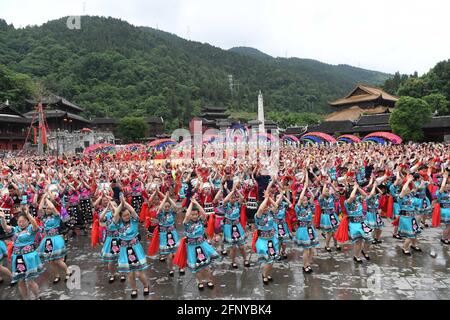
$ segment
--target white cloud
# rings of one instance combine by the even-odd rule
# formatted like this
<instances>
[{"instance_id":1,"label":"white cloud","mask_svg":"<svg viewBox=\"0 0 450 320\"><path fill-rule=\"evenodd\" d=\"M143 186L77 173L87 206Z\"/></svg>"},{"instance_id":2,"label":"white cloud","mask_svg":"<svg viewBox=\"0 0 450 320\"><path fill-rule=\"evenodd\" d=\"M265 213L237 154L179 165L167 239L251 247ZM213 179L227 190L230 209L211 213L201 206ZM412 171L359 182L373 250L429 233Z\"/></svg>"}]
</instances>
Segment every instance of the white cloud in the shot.
<instances>
[{"instance_id":1,"label":"white cloud","mask_svg":"<svg viewBox=\"0 0 450 320\"><path fill-rule=\"evenodd\" d=\"M450 58L450 43L448 33L450 29L450 2L446 0L379 0L375 1L347 0L258 0L177 0L155 1L133 0L124 1L90 0L55 1L47 0L34 1L30 0L3 0L0 4L1 17L18 27L33 24L41 24L50 19L55 19L63 16L83 14L83 3L85 3L86 14L117 17L136 25L142 25L154 27L177 34L182 37L204 42L227 49L234 46L252 46L274 56L291 56L314 59L333 64L348 64L365 68L389 72L411 73L417 70L420 74L426 72L439 61Z\"/></svg>"}]
</instances>

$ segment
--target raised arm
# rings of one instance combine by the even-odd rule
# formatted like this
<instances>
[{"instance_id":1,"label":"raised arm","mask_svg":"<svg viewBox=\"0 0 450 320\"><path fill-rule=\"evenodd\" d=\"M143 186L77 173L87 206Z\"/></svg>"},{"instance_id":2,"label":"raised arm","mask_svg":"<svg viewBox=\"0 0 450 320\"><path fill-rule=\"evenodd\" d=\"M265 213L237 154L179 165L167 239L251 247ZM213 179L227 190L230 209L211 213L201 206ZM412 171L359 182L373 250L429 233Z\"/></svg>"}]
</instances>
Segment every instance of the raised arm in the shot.
<instances>
[{"instance_id":1,"label":"raised arm","mask_svg":"<svg viewBox=\"0 0 450 320\"><path fill-rule=\"evenodd\" d=\"M190 219L193 206L193 202L191 201L189 206L188 207L186 211L186 214L184 220L183 219L183 224L187 223Z\"/></svg>"},{"instance_id":2,"label":"raised arm","mask_svg":"<svg viewBox=\"0 0 450 320\"><path fill-rule=\"evenodd\" d=\"M60 214L60 213L56 208L52 202L48 199L46 199L46 203L48 208L52 211L53 214L59 216Z\"/></svg>"},{"instance_id":3,"label":"raised arm","mask_svg":"<svg viewBox=\"0 0 450 320\"><path fill-rule=\"evenodd\" d=\"M267 190L264 195L264 199L257 211L256 216L259 217L262 215L266 208L268 204L269 200L269 195Z\"/></svg>"},{"instance_id":4,"label":"raised arm","mask_svg":"<svg viewBox=\"0 0 450 320\"><path fill-rule=\"evenodd\" d=\"M443 174L443 178L442 183L440 189L440 193L443 193L445 189L446 184L448 179L448 171L447 171Z\"/></svg>"},{"instance_id":5,"label":"raised arm","mask_svg":"<svg viewBox=\"0 0 450 320\"><path fill-rule=\"evenodd\" d=\"M157 214L161 212L163 209L164 205L168 198L168 194L166 194L160 204L157 210Z\"/></svg>"},{"instance_id":6,"label":"raised arm","mask_svg":"<svg viewBox=\"0 0 450 320\"><path fill-rule=\"evenodd\" d=\"M12 231L12 227L8 225L7 225L4 212L0 208L0 217L1 223L3 230L7 233L11 233Z\"/></svg>"},{"instance_id":7,"label":"raised arm","mask_svg":"<svg viewBox=\"0 0 450 320\"><path fill-rule=\"evenodd\" d=\"M306 193L307 188L309 184L309 178L307 173L305 169L305 183L302 190L298 200L297 205L300 205Z\"/></svg>"},{"instance_id":8,"label":"raised arm","mask_svg":"<svg viewBox=\"0 0 450 320\"><path fill-rule=\"evenodd\" d=\"M349 198L349 199L346 200L347 203L351 203L355 200L357 191L358 191L358 187L359 188L357 183L355 183L351 194Z\"/></svg>"},{"instance_id":9,"label":"raised arm","mask_svg":"<svg viewBox=\"0 0 450 320\"><path fill-rule=\"evenodd\" d=\"M34 218L29 211L29 208L27 207L25 207L25 212L29 221L32 226L33 231L37 231L39 228L39 226Z\"/></svg>"},{"instance_id":10,"label":"raised arm","mask_svg":"<svg viewBox=\"0 0 450 320\"><path fill-rule=\"evenodd\" d=\"M120 214L123 208L123 202L121 201L119 205L116 208L114 212L113 219L114 223L118 223L120 218Z\"/></svg>"},{"instance_id":11,"label":"raised arm","mask_svg":"<svg viewBox=\"0 0 450 320\"><path fill-rule=\"evenodd\" d=\"M108 211L110 209L111 203L108 203L108 204L103 210L99 217L99 221L105 221L105 218Z\"/></svg>"},{"instance_id":12,"label":"raised arm","mask_svg":"<svg viewBox=\"0 0 450 320\"><path fill-rule=\"evenodd\" d=\"M406 183L404 184L399 196L401 198L402 198L408 194L411 190L409 188L409 183L413 181L413 177L408 175Z\"/></svg>"}]
</instances>

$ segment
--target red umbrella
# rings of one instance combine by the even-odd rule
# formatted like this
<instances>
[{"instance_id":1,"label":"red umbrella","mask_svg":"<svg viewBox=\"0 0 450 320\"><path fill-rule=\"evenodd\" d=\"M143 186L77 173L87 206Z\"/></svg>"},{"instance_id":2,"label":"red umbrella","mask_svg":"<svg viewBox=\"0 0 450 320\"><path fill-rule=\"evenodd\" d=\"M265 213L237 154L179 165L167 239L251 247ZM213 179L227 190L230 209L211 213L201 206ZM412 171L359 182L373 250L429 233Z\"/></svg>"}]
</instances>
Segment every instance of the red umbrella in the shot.
<instances>
[{"instance_id":1,"label":"red umbrella","mask_svg":"<svg viewBox=\"0 0 450 320\"><path fill-rule=\"evenodd\" d=\"M81 132L92 132L92 130L88 128L83 128L82 127Z\"/></svg>"}]
</instances>

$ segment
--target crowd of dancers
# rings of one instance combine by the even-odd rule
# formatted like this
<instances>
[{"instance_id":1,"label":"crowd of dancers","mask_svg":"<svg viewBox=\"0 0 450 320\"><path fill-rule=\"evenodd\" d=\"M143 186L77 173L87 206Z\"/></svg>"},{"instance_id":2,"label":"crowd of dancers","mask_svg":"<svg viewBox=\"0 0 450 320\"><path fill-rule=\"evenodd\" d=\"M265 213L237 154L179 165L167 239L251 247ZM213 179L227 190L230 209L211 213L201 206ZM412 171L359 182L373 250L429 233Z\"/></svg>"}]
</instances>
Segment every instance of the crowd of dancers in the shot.
<instances>
[{"instance_id":1,"label":"crowd of dancers","mask_svg":"<svg viewBox=\"0 0 450 320\"><path fill-rule=\"evenodd\" d=\"M315 250L341 251L341 244L349 242L353 245L353 262L359 264L370 260L370 248L382 243L384 224L393 223L393 237L403 242L401 254L409 256L422 250L419 245L420 234L430 227L443 227L442 236L435 240L445 246L450 243L450 144L427 143L382 146L359 144L302 147L282 146L280 150L279 169L276 173L256 156L216 161L209 159L181 162L150 159L148 155L103 155L41 158L34 156L6 157L0 160L1 171L0 186L0 283L7 279L13 285L17 283L23 299L40 298L40 291L36 279L48 268L54 283L70 279L71 275L67 264L73 257L66 244L84 236L90 237L92 246L82 250L99 250L109 276L104 282L128 281L133 299L138 296L137 279L143 284L143 295L149 295L148 257L157 256L166 263L168 275L173 278L176 270L182 277L186 268L195 275L199 291L214 287L213 266L216 259L229 259L230 269L257 268L249 259L251 252L256 253L261 268L261 279L265 286L272 282L272 268L277 261L291 259L288 250L303 249L302 266L304 274L313 273L312 264ZM318 250L320 236L325 238L325 247ZM243 265L238 264L238 255L242 256Z\"/></svg>"}]
</instances>

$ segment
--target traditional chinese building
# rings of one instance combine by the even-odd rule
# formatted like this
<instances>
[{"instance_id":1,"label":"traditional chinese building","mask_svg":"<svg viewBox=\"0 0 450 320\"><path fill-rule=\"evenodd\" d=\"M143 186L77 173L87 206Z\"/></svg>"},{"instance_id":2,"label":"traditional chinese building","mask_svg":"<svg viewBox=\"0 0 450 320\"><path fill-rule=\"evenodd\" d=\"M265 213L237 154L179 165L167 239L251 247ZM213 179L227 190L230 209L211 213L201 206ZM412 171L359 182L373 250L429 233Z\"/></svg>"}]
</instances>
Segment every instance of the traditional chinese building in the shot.
<instances>
[{"instance_id":1,"label":"traditional chinese building","mask_svg":"<svg viewBox=\"0 0 450 320\"><path fill-rule=\"evenodd\" d=\"M7 102L5 103L0 103L0 150L9 150L9 151L22 149L25 141L28 129L30 125L30 120L28 119L16 109Z\"/></svg>"},{"instance_id":2,"label":"traditional chinese building","mask_svg":"<svg viewBox=\"0 0 450 320\"><path fill-rule=\"evenodd\" d=\"M363 84L358 84L348 95L341 99L329 103L334 112L328 115L323 123L308 126L307 132L321 132L336 136L344 134L351 134L362 137L370 133L381 131L392 132L392 129L389 124L389 119L398 97L389 94L379 88ZM450 140L450 116L434 116L431 120L422 127L425 141L446 141ZM287 128L285 134L300 135L304 129L303 127Z\"/></svg>"},{"instance_id":3,"label":"traditional chinese building","mask_svg":"<svg viewBox=\"0 0 450 320\"><path fill-rule=\"evenodd\" d=\"M48 97L44 98L41 102L43 106L45 117L50 130L55 131L61 130L70 132L80 130L83 128L89 128L92 126L92 122L81 115L84 111L84 109L59 96L53 94ZM27 100L28 106L31 111L25 113L25 116L29 118L35 123L39 122L36 116L33 120L36 113L35 108L37 102Z\"/></svg>"}]
</instances>

